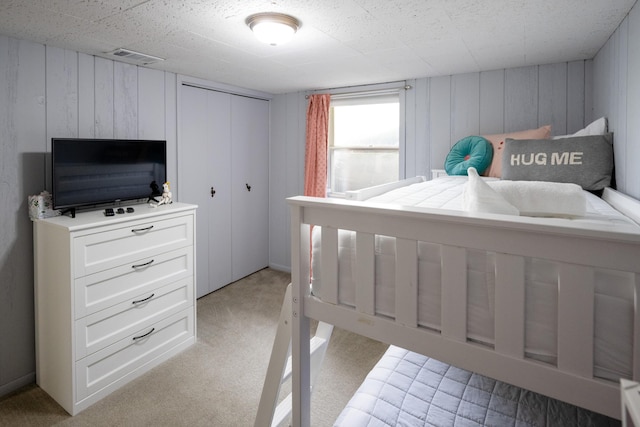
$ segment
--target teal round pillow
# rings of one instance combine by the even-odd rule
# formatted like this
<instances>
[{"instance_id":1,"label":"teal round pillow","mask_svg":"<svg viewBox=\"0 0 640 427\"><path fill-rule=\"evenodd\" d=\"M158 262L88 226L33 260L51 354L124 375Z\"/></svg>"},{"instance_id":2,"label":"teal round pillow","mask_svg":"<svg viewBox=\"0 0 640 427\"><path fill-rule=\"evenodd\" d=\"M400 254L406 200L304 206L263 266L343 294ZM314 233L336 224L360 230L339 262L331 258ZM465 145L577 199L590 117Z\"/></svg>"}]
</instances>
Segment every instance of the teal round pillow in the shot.
<instances>
[{"instance_id":1,"label":"teal round pillow","mask_svg":"<svg viewBox=\"0 0 640 427\"><path fill-rule=\"evenodd\" d=\"M460 140L452 147L445 160L445 169L448 175L467 175L467 169L472 166L477 170L478 174L482 174L488 167L491 163L493 155L493 148L491 143L486 139L480 136L469 136Z\"/></svg>"}]
</instances>

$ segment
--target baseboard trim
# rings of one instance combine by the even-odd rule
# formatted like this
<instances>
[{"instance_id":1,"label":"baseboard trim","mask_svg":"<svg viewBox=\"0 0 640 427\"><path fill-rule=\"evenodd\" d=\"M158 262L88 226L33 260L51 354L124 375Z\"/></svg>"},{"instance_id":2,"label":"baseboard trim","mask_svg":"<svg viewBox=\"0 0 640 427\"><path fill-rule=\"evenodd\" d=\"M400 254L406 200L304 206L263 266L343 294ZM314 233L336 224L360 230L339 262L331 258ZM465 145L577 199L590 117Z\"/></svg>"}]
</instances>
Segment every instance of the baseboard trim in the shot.
<instances>
[{"instance_id":1,"label":"baseboard trim","mask_svg":"<svg viewBox=\"0 0 640 427\"><path fill-rule=\"evenodd\" d=\"M291 273L291 267L277 264L269 263L269 268L271 268L275 270L283 271L284 272Z\"/></svg>"},{"instance_id":2,"label":"baseboard trim","mask_svg":"<svg viewBox=\"0 0 640 427\"><path fill-rule=\"evenodd\" d=\"M27 385L35 384L36 380L36 376L35 372L32 372L8 383L0 386L0 397L7 395Z\"/></svg>"}]
</instances>

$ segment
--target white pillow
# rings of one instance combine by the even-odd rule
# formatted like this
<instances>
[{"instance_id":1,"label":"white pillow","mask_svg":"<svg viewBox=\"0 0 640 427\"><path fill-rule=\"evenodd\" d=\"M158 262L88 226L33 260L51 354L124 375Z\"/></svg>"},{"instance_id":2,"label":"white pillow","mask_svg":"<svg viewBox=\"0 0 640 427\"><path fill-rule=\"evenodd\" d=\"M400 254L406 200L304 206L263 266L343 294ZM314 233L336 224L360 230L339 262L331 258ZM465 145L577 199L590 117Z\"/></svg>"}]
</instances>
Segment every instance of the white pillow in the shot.
<instances>
[{"instance_id":1,"label":"white pillow","mask_svg":"<svg viewBox=\"0 0 640 427\"><path fill-rule=\"evenodd\" d=\"M555 136L551 139L557 139L578 136L603 135L608 132L608 126L606 117L601 117L588 125L584 128L571 135L565 135Z\"/></svg>"},{"instance_id":2,"label":"white pillow","mask_svg":"<svg viewBox=\"0 0 640 427\"><path fill-rule=\"evenodd\" d=\"M510 215L519 215L519 210L511 204L502 196L489 186L478 174L476 168L470 167L467 172L468 174L468 180L463 189L462 197L463 209L470 212L492 213Z\"/></svg>"},{"instance_id":3,"label":"white pillow","mask_svg":"<svg viewBox=\"0 0 640 427\"><path fill-rule=\"evenodd\" d=\"M586 198L585 193L580 186L572 183L564 183L540 181L495 181L487 184L509 203L518 209L521 216L572 218L585 216L586 210Z\"/></svg>"}]
</instances>

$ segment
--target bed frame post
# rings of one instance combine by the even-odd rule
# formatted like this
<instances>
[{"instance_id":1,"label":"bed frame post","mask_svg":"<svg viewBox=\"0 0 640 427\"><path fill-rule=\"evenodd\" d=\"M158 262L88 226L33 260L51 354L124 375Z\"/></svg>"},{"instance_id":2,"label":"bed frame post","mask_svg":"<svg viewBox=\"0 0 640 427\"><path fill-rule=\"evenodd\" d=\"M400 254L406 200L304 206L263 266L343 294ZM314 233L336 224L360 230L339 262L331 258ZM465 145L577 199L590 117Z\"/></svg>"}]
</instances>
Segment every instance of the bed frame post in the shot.
<instances>
[{"instance_id":1,"label":"bed frame post","mask_svg":"<svg viewBox=\"0 0 640 427\"><path fill-rule=\"evenodd\" d=\"M304 311L304 302L309 293L310 233L310 226L303 224L303 207L291 205L291 243L292 265L292 394L292 427L310 427L310 342L309 320Z\"/></svg>"},{"instance_id":2,"label":"bed frame post","mask_svg":"<svg viewBox=\"0 0 640 427\"><path fill-rule=\"evenodd\" d=\"M632 371L632 379L637 382L640 381L640 273L636 273L634 279L634 308L633 329L632 358L633 362Z\"/></svg>"}]
</instances>

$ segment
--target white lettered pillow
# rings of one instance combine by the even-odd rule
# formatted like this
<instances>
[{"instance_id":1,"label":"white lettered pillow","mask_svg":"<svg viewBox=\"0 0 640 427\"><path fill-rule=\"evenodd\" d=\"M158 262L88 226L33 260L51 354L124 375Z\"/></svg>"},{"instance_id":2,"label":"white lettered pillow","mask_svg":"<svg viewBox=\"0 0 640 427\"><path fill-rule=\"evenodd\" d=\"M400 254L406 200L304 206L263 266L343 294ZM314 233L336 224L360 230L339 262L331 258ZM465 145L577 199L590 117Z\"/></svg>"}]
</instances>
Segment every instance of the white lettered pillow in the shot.
<instances>
[{"instance_id":1,"label":"white lettered pillow","mask_svg":"<svg viewBox=\"0 0 640 427\"><path fill-rule=\"evenodd\" d=\"M613 169L613 135L609 133L604 135L596 135L573 137L551 140L506 140L502 161L502 179L509 180L542 181L568 183L573 183L581 186L584 190L595 191L601 190L611 184Z\"/></svg>"}]
</instances>

